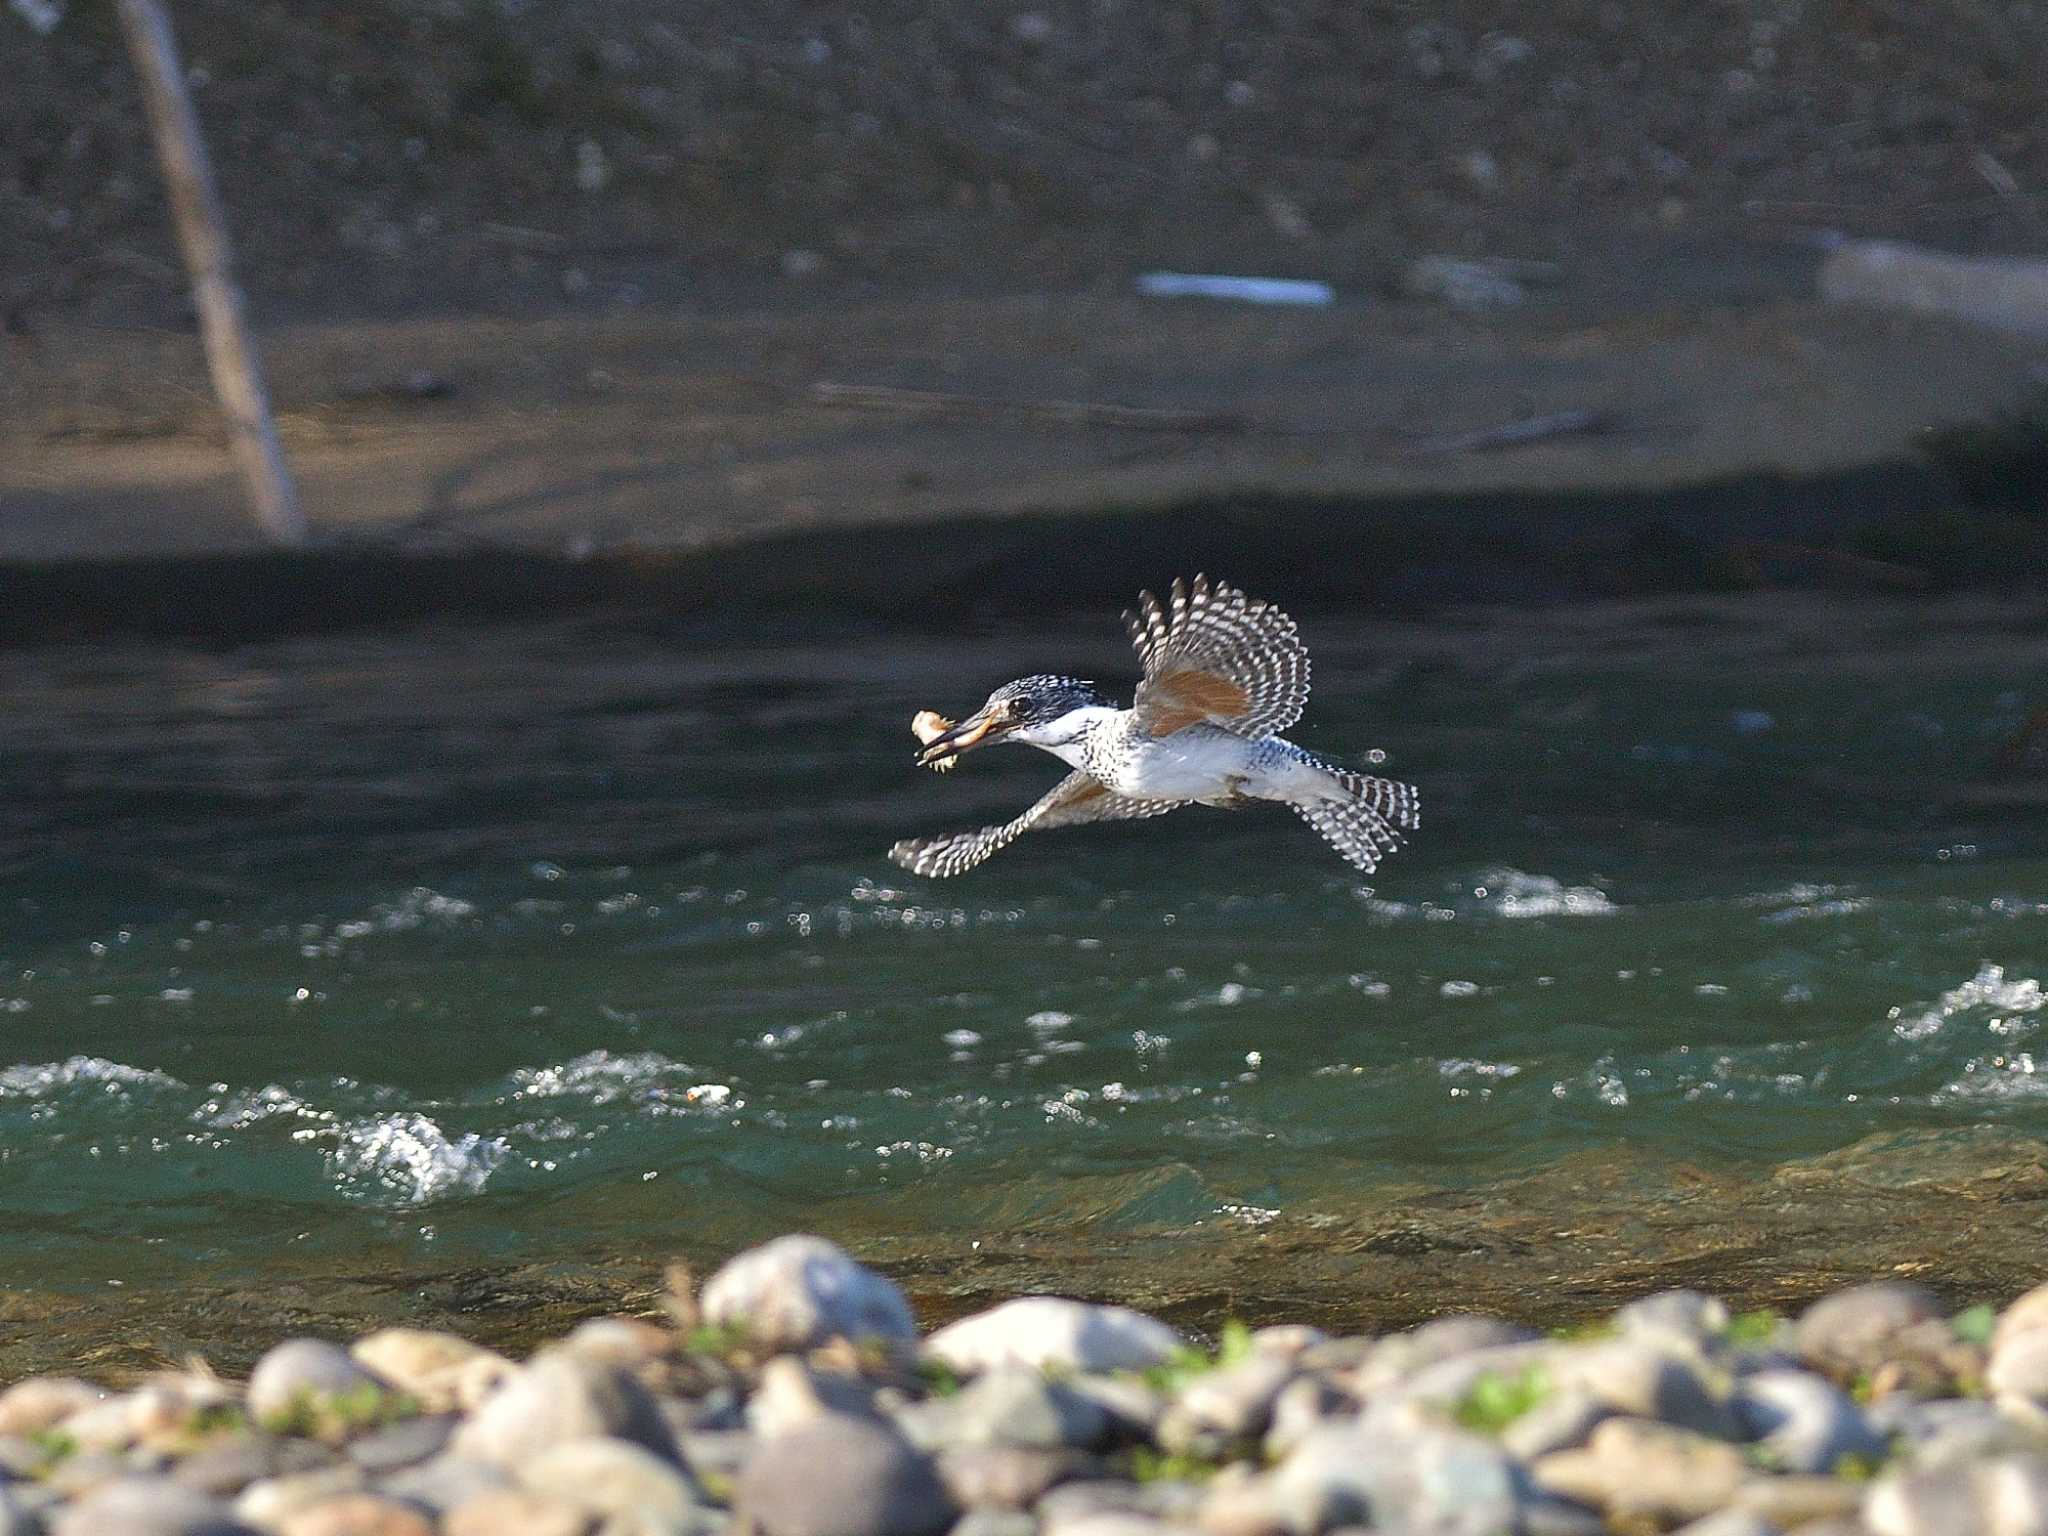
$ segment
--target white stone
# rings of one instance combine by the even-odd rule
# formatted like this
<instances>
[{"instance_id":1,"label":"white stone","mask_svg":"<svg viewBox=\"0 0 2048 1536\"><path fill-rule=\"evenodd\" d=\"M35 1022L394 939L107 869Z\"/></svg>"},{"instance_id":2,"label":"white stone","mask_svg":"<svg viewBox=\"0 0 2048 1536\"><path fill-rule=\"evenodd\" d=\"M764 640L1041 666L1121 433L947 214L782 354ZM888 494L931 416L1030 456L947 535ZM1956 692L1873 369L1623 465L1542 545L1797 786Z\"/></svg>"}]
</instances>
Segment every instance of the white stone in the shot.
<instances>
[{"instance_id":1,"label":"white stone","mask_svg":"<svg viewBox=\"0 0 2048 1536\"><path fill-rule=\"evenodd\" d=\"M892 1282L855 1261L837 1245L817 1236L791 1234L740 1254L717 1271L704 1288L700 1308L707 1323L743 1325L754 1345L773 1350L804 1349L833 1338L911 1340L916 1334L908 1302Z\"/></svg>"},{"instance_id":2,"label":"white stone","mask_svg":"<svg viewBox=\"0 0 2048 1536\"><path fill-rule=\"evenodd\" d=\"M1128 1308L1089 1304L1057 1297L1025 1297L943 1327L925 1342L925 1354L958 1371L976 1372L1012 1363L1041 1369L1051 1366L1085 1373L1144 1369L1168 1360L1184 1342L1167 1324Z\"/></svg>"}]
</instances>

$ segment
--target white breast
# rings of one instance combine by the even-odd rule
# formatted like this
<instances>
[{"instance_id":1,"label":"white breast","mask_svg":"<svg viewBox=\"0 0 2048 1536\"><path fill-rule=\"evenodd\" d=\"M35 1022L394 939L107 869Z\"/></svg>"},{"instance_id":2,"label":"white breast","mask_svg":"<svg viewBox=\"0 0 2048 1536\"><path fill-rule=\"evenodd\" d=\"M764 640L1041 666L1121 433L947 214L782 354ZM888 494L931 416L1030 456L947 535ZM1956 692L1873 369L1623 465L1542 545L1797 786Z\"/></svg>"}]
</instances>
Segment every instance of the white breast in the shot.
<instances>
[{"instance_id":1,"label":"white breast","mask_svg":"<svg viewBox=\"0 0 2048 1536\"><path fill-rule=\"evenodd\" d=\"M1135 737L1128 740L1127 750L1112 754L1105 778L1110 787L1121 793L1151 798L1198 800L1230 797L1236 784L1250 774L1255 743L1227 732L1198 725L1162 738Z\"/></svg>"}]
</instances>

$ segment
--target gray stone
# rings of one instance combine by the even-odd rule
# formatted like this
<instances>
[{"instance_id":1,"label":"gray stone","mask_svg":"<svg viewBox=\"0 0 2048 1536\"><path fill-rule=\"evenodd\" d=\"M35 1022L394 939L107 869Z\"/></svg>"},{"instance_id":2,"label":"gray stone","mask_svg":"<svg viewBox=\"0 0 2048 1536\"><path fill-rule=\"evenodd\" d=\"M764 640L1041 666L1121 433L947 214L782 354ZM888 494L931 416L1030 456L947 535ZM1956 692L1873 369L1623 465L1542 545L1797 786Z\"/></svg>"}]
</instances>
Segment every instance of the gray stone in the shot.
<instances>
[{"instance_id":1,"label":"gray stone","mask_svg":"<svg viewBox=\"0 0 2048 1536\"><path fill-rule=\"evenodd\" d=\"M315 1442L254 1431L216 1436L173 1467L170 1476L183 1486L214 1497L229 1498L259 1479L293 1475L333 1465L337 1459L332 1452Z\"/></svg>"},{"instance_id":2,"label":"gray stone","mask_svg":"<svg viewBox=\"0 0 2048 1536\"><path fill-rule=\"evenodd\" d=\"M563 1440L612 1435L673 1459L676 1451L666 1422L654 1400L631 1373L615 1365L576 1352L544 1349L481 1405L451 1438L450 1451L457 1456L509 1466L521 1464Z\"/></svg>"},{"instance_id":3,"label":"gray stone","mask_svg":"<svg viewBox=\"0 0 2048 1536\"><path fill-rule=\"evenodd\" d=\"M958 1395L935 1405L946 1410L943 1445L1008 1445L1047 1449L1098 1447L1108 1438L1109 1416L1098 1403L1066 1385L1026 1369L1011 1367L987 1372Z\"/></svg>"},{"instance_id":4,"label":"gray stone","mask_svg":"<svg viewBox=\"0 0 2048 1536\"><path fill-rule=\"evenodd\" d=\"M0 1536L42 1536L44 1527L36 1509L12 1490L0 1486Z\"/></svg>"},{"instance_id":5,"label":"gray stone","mask_svg":"<svg viewBox=\"0 0 2048 1536\"><path fill-rule=\"evenodd\" d=\"M1553 1452L1582 1446L1601 1422L1614 1415L1611 1408L1591 1393L1577 1388L1555 1391L1506 1426L1501 1435L1502 1446L1521 1461L1530 1462Z\"/></svg>"},{"instance_id":6,"label":"gray stone","mask_svg":"<svg viewBox=\"0 0 2048 1536\"><path fill-rule=\"evenodd\" d=\"M745 1326L752 1341L766 1350L792 1350L813 1347L833 1337L914 1341L915 1327L907 1301L892 1282L855 1261L835 1244L815 1236L790 1234L739 1255L718 1270L704 1288L700 1304L707 1323Z\"/></svg>"},{"instance_id":7,"label":"gray stone","mask_svg":"<svg viewBox=\"0 0 2048 1536\"><path fill-rule=\"evenodd\" d=\"M1290 1531L1315 1532L1342 1525L1367 1523L1399 1529L1410 1526L1448 1533L1481 1533L1515 1529L1528 1490L1519 1468L1492 1441L1458 1430L1423 1426L1402 1437L1376 1433L1357 1424L1339 1423L1312 1432L1267 1480L1265 1490L1273 1516Z\"/></svg>"},{"instance_id":8,"label":"gray stone","mask_svg":"<svg viewBox=\"0 0 2048 1536\"><path fill-rule=\"evenodd\" d=\"M678 1438L683 1463L699 1481L708 1476L728 1482L736 1476L760 1438L749 1431L735 1429L687 1431Z\"/></svg>"},{"instance_id":9,"label":"gray stone","mask_svg":"<svg viewBox=\"0 0 2048 1536\"><path fill-rule=\"evenodd\" d=\"M346 1446L347 1458L371 1473L381 1473L416 1464L443 1453L460 1421L457 1415L431 1414L405 1419L356 1437Z\"/></svg>"},{"instance_id":10,"label":"gray stone","mask_svg":"<svg viewBox=\"0 0 2048 1536\"><path fill-rule=\"evenodd\" d=\"M1741 1424L1727 1400L1724 1382L1709 1379L1697 1361L1630 1340L1620 1340L1563 1351L1549 1366L1554 1387L1587 1392L1619 1415L1655 1420L1716 1438L1733 1439L1742 1435Z\"/></svg>"},{"instance_id":11,"label":"gray stone","mask_svg":"<svg viewBox=\"0 0 2048 1536\"><path fill-rule=\"evenodd\" d=\"M500 1488L483 1492L442 1516L442 1536L587 1536L596 1520L578 1503L523 1490Z\"/></svg>"},{"instance_id":12,"label":"gray stone","mask_svg":"<svg viewBox=\"0 0 2048 1536\"><path fill-rule=\"evenodd\" d=\"M164 1478L130 1477L109 1482L55 1515L49 1526L50 1536L252 1536L250 1528L237 1520L227 1504Z\"/></svg>"},{"instance_id":13,"label":"gray stone","mask_svg":"<svg viewBox=\"0 0 2048 1536\"><path fill-rule=\"evenodd\" d=\"M1980 1531L1975 1483L1969 1468L1957 1466L1920 1470L1907 1470L1884 1476L1871 1486L1863 1507L1863 1521L1876 1536L1959 1536Z\"/></svg>"},{"instance_id":14,"label":"gray stone","mask_svg":"<svg viewBox=\"0 0 2048 1536\"><path fill-rule=\"evenodd\" d=\"M1088 1304L1061 1298L1040 1296L1016 1299L943 1328L925 1341L925 1354L960 1372L979 1372L1007 1364L1085 1372L1140 1370L1165 1362L1182 1346L1180 1336L1164 1323L1127 1308Z\"/></svg>"},{"instance_id":15,"label":"gray stone","mask_svg":"<svg viewBox=\"0 0 2048 1536\"><path fill-rule=\"evenodd\" d=\"M516 1468L517 1481L528 1490L576 1500L604 1516L639 1515L673 1523L688 1524L707 1501L689 1477L673 1463L640 1446L612 1437L589 1437L564 1441Z\"/></svg>"},{"instance_id":16,"label":"gray stone","mask_svg":"<svg viewBox=\"0 0 2048 1536\"><path fill-rule=\"evenodd\" d=\"M1941 1440L1957 1445L1999 1443L2012 1432L2011 1422L1988 1402L1979 1399L1919 1400L1903 1393L1879 1399L1863 1410L1874 1431L1887 1438L1901 1440L1917 1453Z\"/></svg>"},{"instance_id":17,"label":"gray stone","mask_svg":"<svg viewBox=\"0 0 2048 1536\"><path fill-rule=\"evenodd\" d=\"M56 1426L72 1415L106 1398L109 1393L79 1378L58 1376L39 1376L23 1379L0 1393L0 1436L28 1435Z\"/></svg>"},{"instance_id":18,"label":"gray stone","mask_svg":"<svg viewBox=\"0 0 2048 1536\"><path fill-rule=\"evenodd\" d=\"M2048 1459L2038 1453L2003 1456L1976 1469L1978 1503L1986 1529L1998 1536L2048 1536Z\"/></svg>"},{"instance_id":19,"label":"gray stone","mask_svg":"<svg viewBox=\"0 0 2048 1536\"><path fill-rule=\"evenodd\" d=\"M1875 1282L1836 1293L1814 1304L1798 1319L1792 1340L1801 1358L1837 1374L1871 1371L1884 1364L1895 1337L1922 1323L1943 1318L1944 1311L1930 1290L1907 1282Z\"/></svg>"},{"instance_id":20,"label":"gray stone","mask_svg":"<svg viewBox=\"0 0 2048 1536\"><path fill-rule=\"evenodd\" d=\"M1180 1536L1177 1530L1156 1517L1130 1512L1104 1512L1064 1521L1046 1521L1042 1523L1043 1536Z\"/></svg>"},{"instance_id":21,"label":"gray stone","mask_svg":"<svg viewBox=\"0 0 2048 1536\"><path fill-rule=\"evenodd\" d=\"M1263 1436L1270 1425L1275 1400L1297 1373L1292 1357L1275 1354L1256 1354L1240 1363L1203 1375L1189 1383L1162 1416L1156 1432L1160 1445L1170 1452L1214 1456L1241 1442Z\"/></svg>"},{"instance_id":22,"label":"gray stone","mask_svg":"<svg viewBox=\"0 0 2048 1536\"><path fill-rule=\"evenodd\" d=\"M958 1511L930 1461L896 1431L878 1422L833 1414L758 1444L737 1481L736 1512L766 1536L936 1536L953 1522Z\"/></svg>"},{"instance_id":23,"label":"gray stone","mask_svg":"<svg viewBox=\"0 0 2048 1536\"><path fill-rule=\"evenodd\" d=\"M969 1510L951 1529L947 1536L1037 1536L1039 1522L1029 1513L1006 1509L982 1508Z\"/></svg>"},{"instance_id":24,"label":"gray stone","mask_svg":"<svg viewBox=\"0 0 2048 1536\"><path fill-rule=\"evenodd\" d=\"M1718 1338L1729 1323L1728 1308L1719 1299L1691 1289L1676 1289L1649 1296L1619 1309L1613 1321L1624 1337L1652 1343L1677 1343L1701 1349Z\"/></svg>"},{"instance_id":25,"label":"gray stone","mask_svg":"<svg viewBox=\"0 0 2048 1536\"><path fill-rule=\"evenodd\" d=\"M990 1508L1013 1510L1027 1510L1059 1483L1089 1474L1097 1466L1093 1458L1073 1451L1003 1446L972 1446L942 1451L937 1458L938 1473L957 1506L970 1510Z\"/></svg>"},{"instance_id":26,"label":"gray stone","mask_svg":"<svg viewBox=\"0 0 2048 1536\"><path fill-rule=\"evenodd\" d=\"M1167 1406L1166 1398L1136 1375L1081 1375L1062 1378L1067 1389L1099 1405L1108 1416L1112 1434L1120 1438L1143 1439L1151 1436Z\"/></svg>"},{"instance_id":27,"label":"gray stone","mask_svg":"<svg viewBox=\"0 0 2048 1536\"><path fill-rule=\"evenodd\" d=\"M818 1371L792 1356L777 1356L763 1366L755 1391L744 1409L744 1424L757 1434L767 1436L785 1432L829 1412L874 1416L874 1385L862 1379L836 1372Z\"/></svg>"},{"instance_id":28,"label":"gray stone","mask_svg":"<svg viewBox=\"0 0 2048 1536\"><path fill-rule=\"evenodd\" d=\"M247 1408L259 1421L290 1413L304 1401L326 1399L357 1392L387 1389L387 1383L353 1359L345 1349L325 1341L303 1338L288 1340L273 1347L258 1362L247 1385Z\"/></svg>"},{"instance_id":29,"label":"gray stone","mask_svg":"<svg viewBox=\"0 0 2048 1536\"><path fill-rule=\"evenodd\" d=\"M1400 1385L1424 1370L1440 1362L1482 1351L1539 1342L1540 1334L1495 1318L1475 1315L1455 1315L1431 1321L1415 1329L1380 1340L1355 1375L1355 1389L1366 1396Z\"/></svg>"},{"instance_id":30,"label":"gray stone","mask_svg":"<svg viewBox=\"0 0 2048 1536\"><path fill-rule=\"evenodd\" d=\"M1190 1484L1168 1480L1137 1483L1107 1478L1076 1480L1054 1488L1039 1501L1035 1512L1047 1524L1072 1522L1100 1514L1131 1514L1185 1524L1202 1505L1202 1491Z\"/></svg>"},{"instance_id":31,"label":"gray stone","mask_svg":"<svg viewBox=\"0 0 2048 1536\"><path fill-rule=\"evenodd\" d=\"M1366 1415L1379 1419L1408 1414L1414 1404L1434 1405L1440 1418L1462 1400L1484 1378L1491 1376L1518 1376L1535 1368L1549 1372L1560 1348L1546 1339L1490 1345L1460 1352L1419 1367L1400 1381L1387 1383L1366 1394ZM1368 1370L1379 1364L1377 1357Z\"/></svg>"},{"instance_id":32,"label":"gray stone","mask_svg":"<svg viewBox=\"0 0 2048 1536\"><path fill-rule=\"evenodd\" d=\"M1537 1485L1562 1498L1602 1508L1618 1521L1651 1521L1669 1526L1707 1515L1729 1503L1748 1472L1741 1453L1722 1441L1670 1425L1637 1418L1612 1418L1597 1426L1584 1449L1558 1451L1539 1460L1531 1470Z\"/></svg>"},{"instance_id":33,"label":"gray stone","mask_svg":"<svg viewBox=\"0 0 2048 1536\"><path fill-rule=\"evenodd\" d=\"M403 1498L442 1516L488 1493L511 1487L511 1478L501 1466L452 1454L446 1454L379 1478L379 1489L389 1497Z\"/></svg>"},{"instance_id":34,"label":"gray stone","mask_svg":"<svg viewBox=\"0 0 2048 1536\"><path fill-rule=\"evenodd\" d=\"M1771 1459L1789 1472L1823 1473L1832 1471L1845 1456L1880 1461L1889 1451L1888 1441L1873 1428L1856 1404L1827 1380L1808 1373L1790 1370L1763 1372L1744 1378L1732 1403L1747 1435L1758 1441Z\"/></svg>"}]
</instances>

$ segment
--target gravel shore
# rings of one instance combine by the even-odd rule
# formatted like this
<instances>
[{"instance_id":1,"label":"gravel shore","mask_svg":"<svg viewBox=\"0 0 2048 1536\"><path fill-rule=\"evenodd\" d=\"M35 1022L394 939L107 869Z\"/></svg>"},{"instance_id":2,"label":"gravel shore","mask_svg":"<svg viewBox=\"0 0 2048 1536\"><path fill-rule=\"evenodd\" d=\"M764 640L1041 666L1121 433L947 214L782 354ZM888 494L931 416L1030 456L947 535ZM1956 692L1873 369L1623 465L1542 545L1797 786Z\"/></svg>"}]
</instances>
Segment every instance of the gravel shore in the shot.
<instances>
[{"instance_id":1,"label":"gravel shore","mask_svg":"<svg viewBox=\"0 0 2048 1536\"><path fill-rule=\"evenodd\" d=\"M1891 1281L1842 1290L1793 1318L1731 1313L1712 1296L1665 1291L1563 1336L1459 1314L1385 1337L1335 1337L1305 1326L1230 1327L1204 1347L1141 1312L1044 1297L1018 1298L921 1338L901 1291L824 1239L791 1235L735 1257L699 1291L678 1272L665 1324L623 1317L586 1323L521 1364L450 1334L392 1328L342 1346L301 1337L271 1348L245 1383L223 1381L199 1362L115 1393L71 1377L32 1377L0 1392L0 1534L55 1536L664 1536L742 1528L764 1536L1053 1536L1308 1536L1340 1530L1544 1536L1682 1530L1690 1536L1932 1536L2048 1533L2048 1287L1951 1317L1918 1285Z\"/></svg>"}]
</instances>

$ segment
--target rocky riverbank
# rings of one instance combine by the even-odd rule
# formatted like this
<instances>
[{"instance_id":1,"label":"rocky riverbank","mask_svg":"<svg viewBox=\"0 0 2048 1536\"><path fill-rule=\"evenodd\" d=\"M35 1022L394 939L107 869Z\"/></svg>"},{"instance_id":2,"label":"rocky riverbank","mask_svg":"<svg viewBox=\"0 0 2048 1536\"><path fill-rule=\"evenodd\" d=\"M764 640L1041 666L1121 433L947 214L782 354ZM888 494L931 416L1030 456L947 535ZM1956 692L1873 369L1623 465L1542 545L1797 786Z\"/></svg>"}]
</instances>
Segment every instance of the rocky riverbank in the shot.
<instances>
[{"instance_id":1,"label":"rocky riverbank","mask_svg":"<svg viewBox=\"0 0 2048 1536\"><path fill-rule=\"evenodd\" d=\"M0 1393L0 1532L10 1536L658 1536L742 1528L764 1536L1145 1536L1302 1536L1351 1529L1540 1536L1683 1530L1693 1536L1933 1536L2048 1532L2048 1287L1952 1317L1916 1284L1875 1283L1831 1295L1796 1317L1739 1314L1694 1291L1656 1294L1565 1336L1457 1314L1387 1337L1334 1337L1309 1327L1228 1328L1207 1347L1136 1311L1039 1297L1015 1300L922 1337L898 1288L822 1239L789 1236L734 1258L699 1292L678 1273L664 1322L619 1318L586 1323L521 1364L452 1335L393 1328L342 1346L305 1338L278 1343L243 1384L223 1381L199 1362L115 1393L69 1377L32 1377Z\"/></svg>"}]
</instances>

